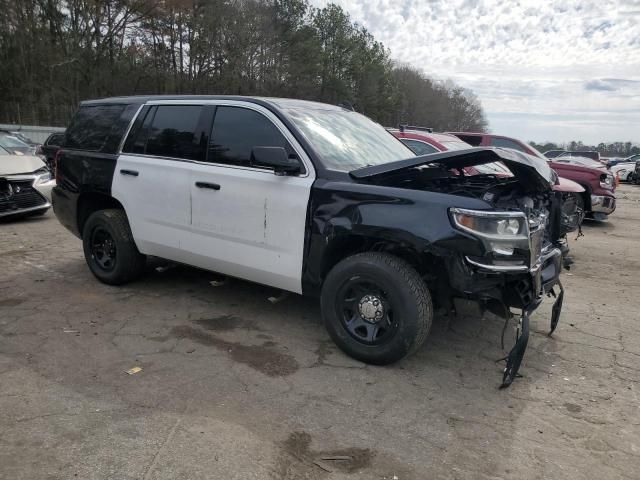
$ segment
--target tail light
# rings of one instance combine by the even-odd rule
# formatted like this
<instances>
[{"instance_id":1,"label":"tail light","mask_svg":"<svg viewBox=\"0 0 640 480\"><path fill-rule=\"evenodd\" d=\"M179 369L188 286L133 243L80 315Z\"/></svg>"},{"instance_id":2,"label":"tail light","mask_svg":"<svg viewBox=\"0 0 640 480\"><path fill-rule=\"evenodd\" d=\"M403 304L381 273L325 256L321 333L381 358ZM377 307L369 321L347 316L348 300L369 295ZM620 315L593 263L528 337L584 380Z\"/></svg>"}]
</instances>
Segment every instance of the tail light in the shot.
<instances>
[{"instance_id":1,"label":"tail light","mask_svg":"<svg viewBox=\"0 0 640 480\"><path fill-rule=\"evenodd\" d=\"M60 171L58 167L58 163L63 149L59 149L54 156L53 165L54 176L57 184L61 183Z\"/></svg>"}]
</instances>

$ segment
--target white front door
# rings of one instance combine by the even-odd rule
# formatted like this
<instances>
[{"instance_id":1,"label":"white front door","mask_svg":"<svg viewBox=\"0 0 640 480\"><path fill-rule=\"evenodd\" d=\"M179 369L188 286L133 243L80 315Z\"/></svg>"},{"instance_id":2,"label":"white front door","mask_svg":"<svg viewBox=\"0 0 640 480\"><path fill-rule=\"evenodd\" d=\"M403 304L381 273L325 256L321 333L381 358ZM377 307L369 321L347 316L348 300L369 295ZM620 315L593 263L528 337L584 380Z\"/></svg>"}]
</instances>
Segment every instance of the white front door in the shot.
<instances>
[{"instance_id":1,"label":"white front door","mask_svg":"<svg viewBox=\"0 0 640 480\"><path fill-rule=\"evenodd\" d=\"M217 107L209 144L208 163L191 163L190 189L191 193L192 234L185 241L183 248L193 255L191 263L219 272L298 293L302 291L301 280L304 252L306 217L311 187L315 177L311 163L293 137L272 113L258 105L242 106L229 103ZM277 176L272 171L249 166L250 150L255 146L281 146L300 160L303 172L294 176Z\"/></svg>"}]
</instances>

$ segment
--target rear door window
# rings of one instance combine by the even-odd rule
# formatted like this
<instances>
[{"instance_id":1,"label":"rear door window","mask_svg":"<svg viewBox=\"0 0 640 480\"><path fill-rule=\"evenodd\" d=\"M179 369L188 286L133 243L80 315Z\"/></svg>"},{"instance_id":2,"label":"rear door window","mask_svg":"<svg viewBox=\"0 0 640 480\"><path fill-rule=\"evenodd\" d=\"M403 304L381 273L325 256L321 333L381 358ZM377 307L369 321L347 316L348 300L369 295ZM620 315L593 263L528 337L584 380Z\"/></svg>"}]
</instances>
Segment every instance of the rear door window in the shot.
<instances>
[{"instance_id":1,"label":"rear door window","mask_svg":"<svg viewBox=\"0 0 640 480\"><path fill-rule=\"evenodd\" d=\"M146 143L145 154L150 155L200 161L204 160L207 136L202 126L204 107L188 105L159 105L153 118Z\"/></svg>"},{"instance_id":2,"label":"rear door window","mask_svg":"<svg viewBox=\"0 0 640 480\"><path fill-rule=\"evenodd\" d=\"M149 134L152 121L157 107L153 106L144 106L140 112L131 128L123 147L123 152L128 153L145 154L146 145Z\"/></svg>"},{"instance_id":3,"label":"rear door window","mask_svg":"<svg viewBox=\"0 0 640 480\"><path fill-rule=\"evenodd\" d=\"M496 137L491 137L491 145L497 147L508 148L517 150L522 152L527 153L525 149L518 143L514 141L508 139Z\"/></svg>"},{"instance_id":4,"label":"rear door window","mask_svg":"<svg viewBox=\"0 0 640 480\"><path fill-rule=\"evenodd\" d=\"M118 121L126 105L113 105L91 105L81 106L72 121L66 132L65 145L66 148L93 151L101 151L108 139L114 126L118 124Z\"/></svg>"},{"instance_id":5,"label":"rear door window","mask_svg":"<svg viewBox=\"0 0 640 480\"><path fill-rule=\"evenodd\" d=\"M439 152L436 148L431 145L421 141L409 139L404 139L399 139L412 150L417 156Z\"/></svg>"}]
</instances>

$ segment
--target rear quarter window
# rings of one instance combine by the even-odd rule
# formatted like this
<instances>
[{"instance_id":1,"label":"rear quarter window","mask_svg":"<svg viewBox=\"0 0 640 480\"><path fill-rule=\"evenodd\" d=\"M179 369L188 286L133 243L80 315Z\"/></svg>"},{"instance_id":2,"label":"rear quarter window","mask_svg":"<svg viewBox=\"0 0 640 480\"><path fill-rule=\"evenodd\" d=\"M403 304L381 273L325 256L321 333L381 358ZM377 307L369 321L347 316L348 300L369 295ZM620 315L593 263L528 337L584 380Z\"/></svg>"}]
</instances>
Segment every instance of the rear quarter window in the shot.
<instances>
[{"instance_id":1,"label":"rear quarter window","mask_svg":"<svg viewBox=\"0 0 640 480\"><path fill-rule=\"evenodd\" d=\"M514 141L507 139L499 137L491 137L491 145L497 147L514 149L524 153L527 153L525 149L518 143Z\"/></svg>"},{"instance_id":2,"label":"rear quarter window","mask_svg":"<svg viewBox=\"0 0 640 480\"><path fill-rule=\"evenodd\" d=\"M65 144L65 148L93 151L102 151L113 133L117 134L117 131L121 125L120 118L127 105L87 105L81 106L76 114L66 132Z\"/></svg>"},{"instance_id":3,"label":"rear quarter window","mask_svg":"<svg viewBox=\"0 0 640 480\"><path fill-rule=\"evenodd\" d=\"M457 134L455 135L463 141L472 146L480 146L482 142L482 136L478 135L471 135Z\"/></svg>"},{"instance_id":4,"label":"rear quarter window","mask_svg":"<svg viewBox=\"0 0 640 480\"><path fill-rule=\"evenodd\" d=\"M410 139L403 138L399 139L412 150L417 156L434 153L438 152L438 149L424 142Z\"/></svg>"}]
</instances>

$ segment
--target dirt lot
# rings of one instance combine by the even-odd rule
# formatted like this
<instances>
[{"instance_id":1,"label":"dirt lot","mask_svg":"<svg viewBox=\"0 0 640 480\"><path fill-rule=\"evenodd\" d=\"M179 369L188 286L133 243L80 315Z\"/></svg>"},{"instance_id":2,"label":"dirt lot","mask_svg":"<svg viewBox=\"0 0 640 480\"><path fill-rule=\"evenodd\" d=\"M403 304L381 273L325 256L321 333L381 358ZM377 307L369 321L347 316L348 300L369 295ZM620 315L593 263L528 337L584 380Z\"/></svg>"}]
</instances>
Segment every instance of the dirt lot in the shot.
<instances>
[{"instance_id":1,"label":"dirt lot","mask_svg":"<svg viewBox=\"0 0 640 480\"><path fill-rule=\"evenodd\" d=\"M568 293L561 322L554 338L547 338L551 301L546 302L532 318L532 336L520 379L508 390L497 390L501 376L499 338L502 322L489 314L482 318L470 307L449 325L437 317L431 335L418 355L390 367L371 367L349 359L335 349L323 328L316 302L294 296L274 305L267 301L273 290L236 280L214 288L208 283L218 276L181 266L158 273L152 264L145 279L118 289L97 283L85 266L79 241L59 225L53 214L34 220L0 224L0 479L202 479L513 479L637 479L640 462L640 321L637 303L640 299L640 187L624 186L619 191L619 207L610 222L585 225L585 236L572 244L576 264L563 279ZM123 372L137 365L143 371L129 376Z\"/></svg>"}]
</instances>

